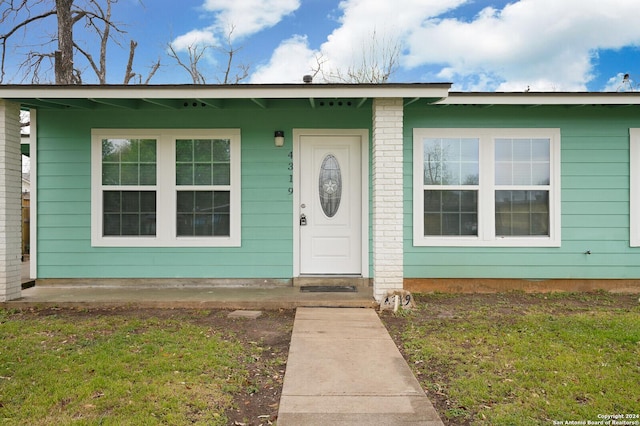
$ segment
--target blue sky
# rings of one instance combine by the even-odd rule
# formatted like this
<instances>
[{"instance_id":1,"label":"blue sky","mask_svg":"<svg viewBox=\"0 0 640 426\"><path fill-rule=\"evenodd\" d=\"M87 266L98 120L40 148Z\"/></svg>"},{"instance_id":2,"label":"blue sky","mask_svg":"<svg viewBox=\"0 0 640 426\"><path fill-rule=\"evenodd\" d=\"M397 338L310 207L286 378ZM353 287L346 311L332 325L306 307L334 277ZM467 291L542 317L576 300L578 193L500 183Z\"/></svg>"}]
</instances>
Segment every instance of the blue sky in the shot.
<instances>
[{"instance_id":1,"label":"blue sky","mask_svg":"<svg viewBox=\"0 0 640 426\"><path fill-rule=\"evenodd\" d=\"M127 47L131 38L139 42L134 69L145 76L151 64L160 58L162 66L150 83L191 83L191 77L166 54L169 42L186 62L187 48L207 49L198 67L209 84L219 82L227 58L219 50L233 25L232 44L238 51L236 64L251 65L246 83L297 83L321 61L323 73L317 74L315 82L331 81L349 69L358 69L361 62L385 62L375 54L400 48L397 70L391 76L391 82L452 82L453 90L472 91L603 91L630 89L640 82L640 0L272 0L120 0L114 5L113 18L128 32L117 37L120 44ZM114 44L109 47L108 83L121 83L128 50ZM36 44L54 30L55 21L49 20L38 28L14 37L14 43ZM21 83L21 72L15 67L24 51L14 46L10 51L8 72L4 82ZM79 25L75 36L88 49L95 49L96 42ZM85 83L96 82L88 65L76 58L77 64L83 68ZM622 76L630 73L631 84L622 85ZM9 22L0 23L1 34Z\"/></svg>"}]
</instances>

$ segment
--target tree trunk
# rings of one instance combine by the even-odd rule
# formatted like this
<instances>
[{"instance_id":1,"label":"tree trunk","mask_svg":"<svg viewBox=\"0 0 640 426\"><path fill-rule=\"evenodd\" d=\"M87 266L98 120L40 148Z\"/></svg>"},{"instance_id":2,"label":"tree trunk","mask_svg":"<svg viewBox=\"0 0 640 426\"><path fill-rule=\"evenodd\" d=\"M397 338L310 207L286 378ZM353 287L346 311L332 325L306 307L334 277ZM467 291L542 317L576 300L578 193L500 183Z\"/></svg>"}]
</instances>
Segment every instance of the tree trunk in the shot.
<instances>
[{"instance_id":1,"label":"tree trunk","mask_svg":"<svg viewBox=\"0 0 640 426\"><path fill-rule=\"evenodd\" d=\"M73 0L56 0L56 5L58 25L58 49L55 55L55 70L56 84L74 84L73 67L74 69L73 56L73 25L74 23L71 10L73 4Z\"/></svg>"}]
</instances>

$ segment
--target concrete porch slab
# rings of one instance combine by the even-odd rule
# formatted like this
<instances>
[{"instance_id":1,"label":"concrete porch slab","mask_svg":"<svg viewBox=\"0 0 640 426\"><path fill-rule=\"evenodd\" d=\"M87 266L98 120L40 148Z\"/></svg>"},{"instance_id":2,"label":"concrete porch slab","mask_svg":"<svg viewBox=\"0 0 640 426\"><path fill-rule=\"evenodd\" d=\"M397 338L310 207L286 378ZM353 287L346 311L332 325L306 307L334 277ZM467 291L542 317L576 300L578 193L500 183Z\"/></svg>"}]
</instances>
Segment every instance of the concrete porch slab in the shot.
<instances>
[{"instance_id":1,"label":"concrete porch slab","mask_svg":"<svg viewBox=\"0 0 640 426\"><path fill-rule=\"evenodd\" d=\"M232 309L256 310L267 309L294 309L300 307L344 307L373 308L377 307L371 288L359 288L358 293L301 293L297 287L188 287L153 286L136 287L132 286L100 286L56 285L40 286L36 284L34 287L23 289L21 299L1 303L5 306L22 307L42 306L95 308L100 307L134 306L142 308Z\"/></svg>"}]
</instances>

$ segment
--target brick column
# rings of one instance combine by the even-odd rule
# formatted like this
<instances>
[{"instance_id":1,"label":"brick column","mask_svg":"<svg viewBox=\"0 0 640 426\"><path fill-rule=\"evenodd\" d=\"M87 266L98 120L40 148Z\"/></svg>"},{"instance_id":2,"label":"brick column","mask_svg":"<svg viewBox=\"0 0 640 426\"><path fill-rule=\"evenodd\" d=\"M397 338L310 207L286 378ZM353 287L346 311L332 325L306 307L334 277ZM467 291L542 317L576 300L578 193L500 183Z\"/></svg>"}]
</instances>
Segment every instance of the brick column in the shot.
<instances>
[{"instance_id":1,"label":"brick column","mask_svg":"<svg viewBox=\"0 0 640 426\"><path fill-rule=\"evenodd\" d=\"M387 291L403 289L403 99L393 99L375 99L373 103L373 161L372 168L373 190L373 263L374 295L379 302Z\"/></svg>"},{"instance_id":2,"label":"brick column","mask_svg":"<svg viewBox=\"0 0 640 426\"><path fill-rule=\"evenodd\" d=\"M0 302L21 298L21 165L19 105L15 103L6 101L0 99Z\"/></svg>"}]
</instances>

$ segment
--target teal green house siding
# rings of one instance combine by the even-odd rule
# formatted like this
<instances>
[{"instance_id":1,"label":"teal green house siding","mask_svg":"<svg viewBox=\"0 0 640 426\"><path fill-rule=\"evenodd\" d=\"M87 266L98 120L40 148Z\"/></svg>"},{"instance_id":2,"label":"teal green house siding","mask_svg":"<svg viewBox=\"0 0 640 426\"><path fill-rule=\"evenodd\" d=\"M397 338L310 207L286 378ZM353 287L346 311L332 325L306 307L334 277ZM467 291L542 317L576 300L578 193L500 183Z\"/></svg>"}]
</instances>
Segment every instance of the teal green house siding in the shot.
<instances>
[{"instance_id":1,"label":"teal green house siding","mask_svg":"<svg viewBox=\"0 0 640 426\"><path fill-rule=\"evenodd\" d=\"M636 106L616 107L596 106L410 106L405 109L404 148L404 278L483 278L560 279L640 278L640 248L630 247L629 214L630 201L629 150L629 129L640 127L640 108ZM504 247L417 247L413 245L413 183L412 176L413 144L413 128L560 128L561 135L561 246L540 248Z\"/></svg>"},{"instance_id":2,"label":"teal green house siding","mask_svg":"<svg viewBox=\"0 0 640 426\"><path fill-rule=\"evenodd\" d=\"M293 230L294 213L290 164L294 129L372 129L372 106L370 100L358 106L313 107L308 100L270 100L267 109L247 100L227 100L222 108L201 107L170 109L157 107L127 110L102 106L90 109L39 109L37 117L37 275L39 279L72 278L244 278L289 279L294 275ZM404 108L403 196L403 274L404 278L507 278L537 280L552 279L640 279L640 247L630 247L630 176L629 128L640 128L640 106L531 106L507 105L481 106L455 105L439 106L417 101ZM91 130L96 128L167 129L236 128L241 130L241 187L242 241L240 247L91 247ZM414 246L413 239L413 128L559 128L561 136L561 247L436 247ZM276 148L273 141L273 130L285 130L285 147ZM373 275L372 240L369 244L369 276ZM374 189L369 175L369 194ZM371 148L367 154L371 171ZM373 205L370 198L369 207L371 220Z\"/></svg>"},{"instance_id":3,"label":"teal green house siding","mask_svg":"<svg viewBox=\"0 0 640 426\"><path fill-rule=\"evenodd\" d=\"M292 128L348 128L371 129L371 101L361 106L312 107L306 100L272 101L265 110L252 102L228 100L223 108L146 109L128 110L103 107L87 110L42 109L38 111L37 160L37 274L39 279L60 278L256 278L289 279L293 276L293 198L289 190L292 186L289 154L292 149ZM240 247L160 247L128 248L91 246L91 132L93 128L143 129L216 128L237 128L241 130L242 194L242 242ZM279 148L274 146L274 130L285 130L285 147Z\"/></svg>"}]
</instances>

